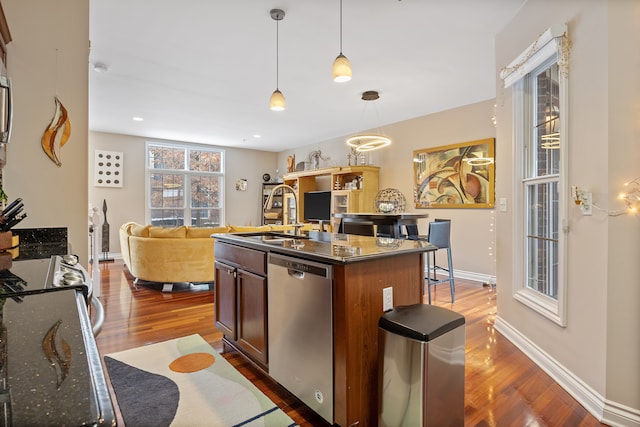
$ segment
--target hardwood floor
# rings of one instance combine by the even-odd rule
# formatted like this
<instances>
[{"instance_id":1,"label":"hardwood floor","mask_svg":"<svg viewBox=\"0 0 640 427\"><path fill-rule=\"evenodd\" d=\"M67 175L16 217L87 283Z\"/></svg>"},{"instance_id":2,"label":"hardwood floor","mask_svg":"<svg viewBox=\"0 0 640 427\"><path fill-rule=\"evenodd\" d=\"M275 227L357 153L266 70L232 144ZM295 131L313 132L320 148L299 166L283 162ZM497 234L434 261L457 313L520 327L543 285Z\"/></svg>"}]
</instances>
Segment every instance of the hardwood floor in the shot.
<instances>
[{"instance_id":1,"label":"hardwood floor","mask_svg":"<svg viewBox=\"0 0 640 427\"><path fill-rule=\"evenodd\" d=\"M493 328L496 307L495 292L477 283L458 279L456 283L456 302L452 305L447 284L440 285L431 292L434 304L451 309L464 315L466 320L465 408L465 426L597 426L601 424L518 349ZM214 327L213 312L214 293L205 286L178 287L171 293L162 293L159 287L133 285L133 279L120 260L109 263L101 263L101 300L105 309L105 321L103 329L96 341L102 355L195 333L199 334L301 426L324 426L328 425L283 388L265 376L236 352L222 344L222 334ZM118 425L124 425L118 414Z\"/></svg>"}]
</instances>

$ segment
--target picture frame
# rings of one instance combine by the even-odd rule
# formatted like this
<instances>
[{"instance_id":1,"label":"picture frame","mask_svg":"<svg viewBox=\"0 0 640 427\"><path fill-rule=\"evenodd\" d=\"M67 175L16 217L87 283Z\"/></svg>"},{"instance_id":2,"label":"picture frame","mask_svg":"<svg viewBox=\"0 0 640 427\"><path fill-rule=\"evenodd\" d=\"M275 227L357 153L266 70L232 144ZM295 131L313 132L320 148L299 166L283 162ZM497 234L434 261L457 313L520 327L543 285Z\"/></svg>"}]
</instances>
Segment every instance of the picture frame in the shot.
<instances>
[{"instance_id":1,"label":"picture frame","mask_svg":"<svg viewBox=\"0 0 640 427\"><path fill-rule=\"evenodd\" d=\"M241 178L236 181L236 191L247 191L248 186L248 182L247 179Z\"/></svg>"},{"instance_id":2,"label":"picture frame","mask_svg":"<svg viewBox=\"0 0 640 427\"><path fill-rule=\"evenodd\" d=\"M414 180L414 199L416 208L495 208L495 137L479 140L441 146L414 151L413 156Z\"/></svg>"},{"instance_id":3,"label":"picture frame","mask_svg":"<svg viewBox=\"0 0 640 427\"><path fill-rule=\"evenodd\" d=\"M99 150L95 150L94 157L94 186L99 187L106 187L123 188L123 161L124 153L122 152Z\"/></svg>"}]
</instances>

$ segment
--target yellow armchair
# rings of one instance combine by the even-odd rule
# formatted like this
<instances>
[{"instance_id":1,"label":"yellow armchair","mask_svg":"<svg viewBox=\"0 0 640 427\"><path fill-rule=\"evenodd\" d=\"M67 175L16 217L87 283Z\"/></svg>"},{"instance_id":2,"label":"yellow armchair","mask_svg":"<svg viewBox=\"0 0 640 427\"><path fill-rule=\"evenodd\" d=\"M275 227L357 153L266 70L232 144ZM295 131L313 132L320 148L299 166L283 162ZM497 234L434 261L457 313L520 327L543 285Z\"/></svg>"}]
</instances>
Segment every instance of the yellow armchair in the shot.
<instances>
[{"instance_id":1,"label":"yellow armchair","mask_svg":"<svg viewBox=\"0 0 640 427\"><path fill-rule=\"evenodd\" d=\"M122 258L130 272L136 279L136 283L141 280L145 281L171 284L176 283L200 283L213 282L215 278L214 263L215 259L214 248L214 240L210 235L220 233L243 232L279 231L291 230L293 226L232 226L209 228L203 228L186 226L174 227L159 227L148 225L143 225L133 222L127 222L120 227L119 233ZM311 230L311 224L305 224L304 230Z\"/></svg>"},{"instance_id":2,"label":"yellow armchair","mask_svg":"<svg viewBox=\"0 0 640 427\"><path fill-rule=\"evenodd\" d=\"M214 233L228 233L228 227L210 228L174 227L174 228L147 226L129 222L122 225L120 229L120 240L122 257L131 274L139 280L163 283L198 282L213 282L215 277L214 264L214 239L209 236Z\"/></svg>"}]
</instances>

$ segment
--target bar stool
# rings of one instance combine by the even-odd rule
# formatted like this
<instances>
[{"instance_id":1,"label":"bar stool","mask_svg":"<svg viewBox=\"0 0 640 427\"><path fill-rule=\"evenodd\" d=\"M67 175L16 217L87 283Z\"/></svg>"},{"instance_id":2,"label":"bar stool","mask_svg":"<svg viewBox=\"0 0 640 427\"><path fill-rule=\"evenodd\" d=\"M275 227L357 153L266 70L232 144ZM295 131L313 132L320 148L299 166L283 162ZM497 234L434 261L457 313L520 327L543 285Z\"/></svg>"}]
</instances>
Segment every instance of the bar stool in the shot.
<instances>
[{"instance_id":1,"label":"bar stool","mask_svg":"<svg viewBox=\"0 0 640 427\"><path fill-rule=\"evenodd\" d=\"M436 219L434 222L430 222L427 241L438 248L436 251L432 251L432 257L429 256L429 253L426 254L427 264L427 270L426 272L428 301L431 305L431 294L430 287L439 284L449 282L450 284L452 303L455 301L455 294L453 269L450 240L450 234L451 220L440 220ZM437 250L446 250L448 263L447 268L436 265L436 254ZM448 278L438 280L436 275L438 270L445 270L448 274ZM433 267L432 265L431 258L433 258ZM431 274L433 269L433 277Z\"/></svg>"}]
</instances>

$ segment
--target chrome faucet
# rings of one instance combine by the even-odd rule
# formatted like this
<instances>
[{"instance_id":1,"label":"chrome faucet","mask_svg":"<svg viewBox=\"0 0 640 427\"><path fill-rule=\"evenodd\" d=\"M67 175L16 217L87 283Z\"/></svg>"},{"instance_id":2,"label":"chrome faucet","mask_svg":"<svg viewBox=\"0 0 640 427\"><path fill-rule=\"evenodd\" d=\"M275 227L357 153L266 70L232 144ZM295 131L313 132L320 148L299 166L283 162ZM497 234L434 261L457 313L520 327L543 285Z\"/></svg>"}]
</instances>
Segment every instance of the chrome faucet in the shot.
<instances>
[{"instance_id":1,"label":"chrome faucet","mask_svg":"<svg viewBox=\"0 0 640 427\"><path fill-rule=\"evenodd\" d=\"M263 208L264 210L271 209L275 193L277 189L282 189L284 195L284 190L289 190L292 194L294 198L296 210L296 214L295 223L291 225L294 227L294 231L295 235L300 235L300 230L303 225L299 220L299 211L297 194L296 190L292 187L286 184L280 184L274 187L273 187L267 199Z\"/></svg>"}]
</instances>

